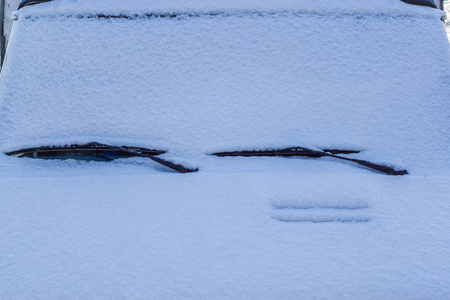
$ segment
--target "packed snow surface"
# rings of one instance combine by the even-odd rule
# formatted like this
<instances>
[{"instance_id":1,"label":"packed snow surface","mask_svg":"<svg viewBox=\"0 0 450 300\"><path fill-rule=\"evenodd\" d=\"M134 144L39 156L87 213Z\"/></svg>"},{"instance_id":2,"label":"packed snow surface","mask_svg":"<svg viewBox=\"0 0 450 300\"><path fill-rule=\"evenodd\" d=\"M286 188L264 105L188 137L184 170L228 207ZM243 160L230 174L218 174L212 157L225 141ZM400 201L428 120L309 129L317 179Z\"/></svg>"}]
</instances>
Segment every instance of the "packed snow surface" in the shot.
<instances>
[{"instance_id":1,"label":"packed snow surface","mask_svg":"<svg viewBox=\"0 0 450 300\"><path fill-rule=\"evenodd\" d=\"M45 160L0 156L0 299L103 299L446 299L450 293L450 138L450 50L439 11L388 0L366 1L248 1L60 1L20 9L12 35L0 83L0 152L28 147L95 142L162 149L169 151L161 157L200 168L198 173L178 174L145 158L121 159L110 163ZM386 176L359 166L331 158L241 157L224 158L207 155L215 151L278 148L293 146L363 150L351 157L407 167L409 176ZM105 18L97 15L121 15L128 18Z\"/></svg>"},{"instance_id":2,"label":"packed snow surface","mask_svg":"<svg viewBox=\"0 0 450 300\"><path fill-rule=\"evenodd\" d=\"M280 158L266 159L230 158L223 161L218 158L203 162L201 172L194 174L175 174L144 160L109 163L79 163L72 161L39 161L28 159L8 158L8 163L3 162L0 183L1 202L0 211L0 299L20 299L32 297L38 299L88 299L97 298L120 299L336 299L446 299L450 292L450 223L449 178L412 176L394 177L368 173L349 166L339 169L330 162ZM325 169L332 172L319 173Z\"/></svg>"},{"instance_id":3,"label":"packed snow surface","mask_svg":"<svg viewBox=\"0 0 450 300\"><path fill-rule=\"evenodd\" d=\"M450 54L443 24L438 17L412 16L316 14L287 12L263 14L249 12L236 14L202 15L181 15L177 17L145 17L109 19L90 16L61 16L21 17L17 22L10 42L1 83L1 147L5 151L26 147L89 142L93 141L133 146L156 147L179 153L210 153L216 151L304 146L366 150L358 157L381 162L405 165L413 172L446 172L450 165L448 132L450 128L448 96L450 92L449 74Z\"/></svg>"},{"instance_id":4,"label":"packed snow surface","mask_svg":"<svg viewBox=\"0 0 450 300\"><path fill-rule=\"evenodd\" d=\"M341 0L337 1L333 0L278 0L276 1L270 0L167 0L163 1L159 0L98 0L94 1L90 0L56 0L51 2L38 5L34 7L26 7L20 11L26 16L68 14L90 14L135 15L154 13L161 14L196 13L221 13L219 12L233 13L246 11L271 12L289 11L292 12L312 12L325 14L332 13L363 13L415 15L421 14L426 15L443 15L439 10L406 4L399 0L373 0L369 2L366 0Z\"/></svg>"}]
</instances>

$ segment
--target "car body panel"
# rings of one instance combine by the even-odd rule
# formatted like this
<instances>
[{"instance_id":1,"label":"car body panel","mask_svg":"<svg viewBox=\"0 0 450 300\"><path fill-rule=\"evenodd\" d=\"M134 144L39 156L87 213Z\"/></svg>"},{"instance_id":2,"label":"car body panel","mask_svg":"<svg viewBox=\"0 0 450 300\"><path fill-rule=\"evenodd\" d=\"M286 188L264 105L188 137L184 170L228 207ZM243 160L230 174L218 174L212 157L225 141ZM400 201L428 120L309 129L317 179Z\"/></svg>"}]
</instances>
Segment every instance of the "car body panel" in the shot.
<instances>
[{"instance_id":1,"label":"car body panel","mask_svg":"<svg viewBox=\"0 0 450 300\"><path fill-rule=\"evenodd\" d=\"M2 297L21 297L30 293L39 298L89 298L93 297L120 298L264 298L333 297L338 294L345 299L390 297L397 298L445 298L450 288L448 281L450 235L447 228L450 213L448 177L391 177L374 174L323 174L286 172L204 173L181 175L159 171L148 174L148 166L100 163L80 164L69 162L48 162L37 169L18 177L1 178L2 200L1 236L2 240ZM34 163L34 170L41 161Z\"/></svg>"}]
</instances>

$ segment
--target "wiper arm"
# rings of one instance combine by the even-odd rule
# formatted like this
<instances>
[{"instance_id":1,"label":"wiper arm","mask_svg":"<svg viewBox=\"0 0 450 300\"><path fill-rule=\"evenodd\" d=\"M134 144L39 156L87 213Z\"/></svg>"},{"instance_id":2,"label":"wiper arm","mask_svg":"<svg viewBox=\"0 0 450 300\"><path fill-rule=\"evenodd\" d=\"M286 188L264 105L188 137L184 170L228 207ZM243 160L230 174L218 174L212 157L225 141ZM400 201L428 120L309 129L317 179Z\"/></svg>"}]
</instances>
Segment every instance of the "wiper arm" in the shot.
<instances>
[{"instance_id":1,"label":"wiper arm","mask_svg":"<svg viewBox=\"0 0 450 300\"><path fill-rule=\"evenodd\" d=\"M256 150L244 151L222 152L215 153L211 154L221 157L230 156L242 156L246 157L255 156L277 156L286 157L301 156L317 158L326 156L353 162L389 175L403 175L408 174L407 170L397 170L391 167L383 165L372 163L368 161L344 157L335 154L342 154L359 153L359 151L347 150L333 150L329 149L319 150L310 149L302 147L293 147L291 148L280 149L270 150Z\"/></svg>"},{"instance_id":2,"label":"wiper arm","mask_svg":"<svg viewBox=\"0 0 450 300\"><path fill-rule=\"evenodd\" d=\"M180 164L177 164L150 154L145 153L141 151L137 148L121 147L106 145L107 146L139 157L145 157L165 166L181 173L186 173L197 172L198 168L193 169L187 167ZM97 144L100 145L104 145L102 144Z\"/></svg>"},{"instance_id":3,"label":"wiper arm","mask_svg":"<svg viewBox=\"0 0 450 300\"><path fill-rule=\"evenodd\" d=\"M122 146L114 146L94 142L82 145L57 146L45 147L29 148L6 153L7 155L19 157L24 157L48 159L71 159L86 160L111 161L118 158L135 157L145 157L174 170L183 173L195 172L199 169L192 169L179 164L174 163L155 156L165 153L165 151L134 147Z\"/></svg>"}]
</instances>

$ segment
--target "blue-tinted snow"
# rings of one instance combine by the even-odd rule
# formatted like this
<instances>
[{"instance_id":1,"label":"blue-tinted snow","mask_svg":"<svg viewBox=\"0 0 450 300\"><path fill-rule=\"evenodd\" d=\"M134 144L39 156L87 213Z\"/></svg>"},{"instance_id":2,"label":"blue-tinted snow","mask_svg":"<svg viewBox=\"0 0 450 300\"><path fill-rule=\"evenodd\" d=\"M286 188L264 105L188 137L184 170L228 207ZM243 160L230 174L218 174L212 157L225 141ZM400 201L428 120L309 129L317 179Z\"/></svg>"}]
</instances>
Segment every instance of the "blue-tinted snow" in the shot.
<instances>
[{"instance_id":1,"label":"blue-tinted snow","mask_svg":"<svg viewBox=\"0 0 450 300\"><path fill-rule=\"evenodd\" d=\"M278 12L282 11L299 12L313 12L322 14L333 13L353 13L364 14L368 13L385 14L418 15L416 14L439 16L443 15L442 11L426 7L419 7L401 2L400 0L373 0L369 2L366 0L303 0L279 0L275 1L271 0L170 0L163 1L159 0L99 0L95 1L89 0L55 0L55 1L21 9L20 13L24 16L54 15L65 14L71 15L76 14L134 15L147 14L213 13L230 12L256 11L261 12Z\"/></svg>"},{"instance_id":2,"label":"blue-tinted snow","mask_svg":"<svg viewBox=\"0 0 450 300\"><path fill-rule=\"evenodd\" d=\"M358 157L404 165L414 172L425 173L448 170L450 163L448 154L449 108L449 83L443 80L449 76L449 50L444 28L439 18L418 16L340 15L326 15L287 13L261 15L254 13L227 15L166 18L107 19L68 17L19 18L10 44L2 80L1 148L6 151L30 146L98 141L108 143L161 148L177 153L208 153L234 149L300 146L352 148L367 150Z\"/></svg>"},{"instance_id":3,"label":"blue-tinted snow","mask_svg":"<svg viewBox=\"0 0 450 300\"><path fill-rule=\"evenodd\" d=\"M297 12L287 9L278 14L257 15L254 8L239 8L239 14L172 19L141 18L112 20L66 16L82 2L86 12L120 13L157 2L137 1L111 1L110 11L104 10L105 1L60 1L22 9L15 27L1 81L0 145L3 152L29 146L97 141L168 149L167 157L183 160L201 168L198 174L177 174L144 158L126 159L111 163L37 160L0 155L0 299L43 299L91 298L125 299L335 299L446 299L450 293L450 184L449 175L449 69L449 47L441 21L435 11L388 0L371 2L378 11L361 13L362 1L315 1L314 12L300 13L313 1L297 1ZM208 151L300 145L315 147L348 147L367 150L352 156L405 165L412 175L396 177L373 173L361 167L327 158L218 158L204 155ZM317 9L323 4L339 6L341 10L331 15ZM165 12L164 3L154 12Z\"/></svg>"},{"instance_id":4,"label":"blue-tinted snow","mask_svg":"<svg viewBox=\"0 0 450 300\"><path fill-rule=\"evenodd\" d=\"M378 299L382 298L405 299L445 299L450 291L450 234L448 229L450 213L448 177L389 177L371 173L305 174L300 172L246 171L222 173L203 172L196 174L183 175L165 172L136 161L132 164L49 162L15 159L20 161L13 172L1 176L0 236L1 298L20 299L32 296L39 299L86 298L133 299L240 299L309 298ZM263 161L274 169L277 162ZM322 168L331 166L317 162Z\"/></svg>"}]
</instances>

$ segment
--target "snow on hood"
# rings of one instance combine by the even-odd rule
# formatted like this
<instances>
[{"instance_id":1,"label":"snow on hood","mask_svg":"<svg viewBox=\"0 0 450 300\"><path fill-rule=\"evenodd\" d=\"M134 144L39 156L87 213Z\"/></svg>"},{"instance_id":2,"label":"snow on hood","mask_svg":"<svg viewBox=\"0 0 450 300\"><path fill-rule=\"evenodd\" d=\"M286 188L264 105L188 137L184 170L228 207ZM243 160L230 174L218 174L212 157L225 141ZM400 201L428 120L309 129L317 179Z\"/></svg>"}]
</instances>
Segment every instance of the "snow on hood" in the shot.
<instances>
[{"instance_id":1,"label":"snow on hood","mask_svg":"<svg viewBox=\"0 0 450 300\"><path fill-rule=\"evenodd\" d=\"M318 14L287 12L262 15L249 12L236 14L181 16L174 18L145 17L110 19L81 16L60 16L32 18L19 18L15 25L2 75L1 88L1 149L5 151L31 146L88 142L94 141L121 145L159 147L181 153L209 153L215 151L294 146L365 149L359 158L403 164L411 170L426 173L431 170L449 170L449 81L450 60L448 43L443 25L437 17L411 16ZM380 6L409 7L399 1L376 1ZM64 0L49 5L56 8L65 6ZM354 7L363 1L342 1ZM128 5L139 5L136 0ZM68 6L78 3L71 1Z\"/></svg>"},{"instance_id":2,"label":"snow on hood","mask_svg":"<svg viewBox=\"0 0 450 300\"><path fill-rule=\"evenodd\" d=\"M84 164L84 170L67 166L56 172L54 162L48 162L53 167L42 168L36 176L16 177L10 175L0 176L0 191L3 196L0 214L0 247L4 258L0 260L2 285L0 297L22 299L32 295L38 299L94 298L171 299L330 299L338 295L346 299L379 299L387 296L397 299L445 299L450 291L449 275L450 263L449 200L450 186L447 178L378 176L374 174L347 174L338 176L331 174L259 173L219 174L203 173L184 175L159 172L155 174L137 175L134 167L126 177L123 169L106 164Z\"/></svg>"}]
</instances>

